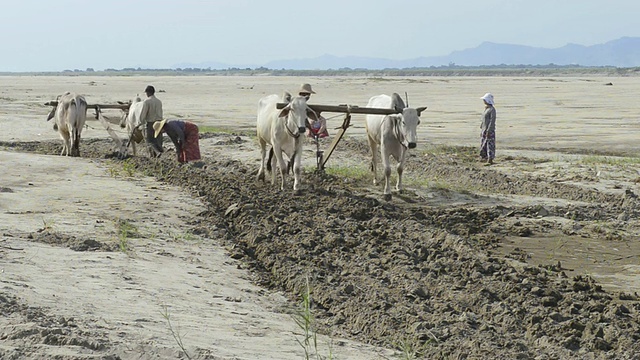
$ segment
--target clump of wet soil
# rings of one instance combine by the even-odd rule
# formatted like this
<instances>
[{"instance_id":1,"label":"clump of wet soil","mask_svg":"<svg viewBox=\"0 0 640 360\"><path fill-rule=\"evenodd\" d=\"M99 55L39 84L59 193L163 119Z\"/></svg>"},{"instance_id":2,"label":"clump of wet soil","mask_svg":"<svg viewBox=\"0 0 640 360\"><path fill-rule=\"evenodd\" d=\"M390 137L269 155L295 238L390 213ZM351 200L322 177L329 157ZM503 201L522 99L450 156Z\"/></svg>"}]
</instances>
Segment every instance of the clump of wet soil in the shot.
<instances>
[{"instance_id":1,"label":"clump of wet soil","mask_svg":"<svg viewBox=\"0 0 640 360\"><path fill-rule=\"evenodd\" d=\"M554 226L528 225L512 219L538 217L543 210L548 215L595 220L618 216L622 211L636 217L637 200L588 190L570 185L506 175L472 164L460 157L429 155L412 159L410 167L472 188L489 189L507 194L540 195L584 202L580 205L560 205L542 209L536 206L432 207L419 203L387 202L372 196L369 189L343 182L326 174L305 174L306 180L318 175L315 181L305 181L303 192L278 191L270 184L255 181L255 170L219 152L203 159L205 166L178 165L170 153L156 160L136 156L127 160L139 171L183 188L204 201L209 209L192 220L193 232L214 239L222 238L234 257L246 261L259 275L263 285L284 290L295 300L308 280L312 290L313 310L320 322L321 331L390 347L409 342L423 357L431 359L500 358L561 358L565 359L634 358L640 353L640 303L636 295L608 293L589 276L568 277L560 265L528 265L524 256L501 256L496 250L504 236L528 236L533 232L558 231ZM83 157L108 158L112 146L106 141L83 142ZM59 145L51 143L24 143L13 146L19 150L58 154ZM351 144L353 153L362 153L363 146Z\"/></svg>"},{"instance_id":2,"label":"clump of wet soil","mask_svg":"<svg viewBox=\"0 0 640 360\"><path fill-rule=\"evenodd\" d=\"M113 243L105 243L92 238L77 237L73 235L52 231L43 229L34 233L14 234L4 234L9 236L18 237L29 241L47 244L61 247L65 247L75 251L98 251L113 252L118 250L117 244Z\"/></svg>"},{"instance_id":3,"label":"clump of wet soil","mask_svg":"<svg viewBox=\"0 0 640 360\"><path fill-rule=\"evenodd\" d=\"M0 314L6 321L21 324L15 326L5 327L4 332L0 334L0 341L10 341L14 344L23 344L23 346L17 346L10 350L0 350L0 356L4 359L18 359L32 356L38 353L38 348L50 346L75 346L82 349L99 352L107 348L109 343L108 336L103 332L92 329L84 329L75 323L74 319L69 317L55 317L47 315L37 307L31 307L21 303L18 299L7 294L0 294ZM103 357L91 357L98 359L118 359L118 357L108 355ZM71 358L61 354L58 358L63 359ZM1 325L4 320L0 320Z\"/></svg>"}]
</instances>

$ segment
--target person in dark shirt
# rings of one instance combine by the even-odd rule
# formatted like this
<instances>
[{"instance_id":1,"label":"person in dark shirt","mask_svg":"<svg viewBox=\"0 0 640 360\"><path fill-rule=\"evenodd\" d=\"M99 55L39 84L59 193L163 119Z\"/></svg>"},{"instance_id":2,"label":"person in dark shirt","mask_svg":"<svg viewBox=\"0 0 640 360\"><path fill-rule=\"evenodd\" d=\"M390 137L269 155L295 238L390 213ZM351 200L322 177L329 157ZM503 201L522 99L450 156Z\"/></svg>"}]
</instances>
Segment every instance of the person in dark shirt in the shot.
<instances>
[{"instance_id":1,"label":"person in dark shirt","mask_svg":"<svg viewBox=\"0 0 640 360\"><path fill-rule=\"evenodd\" d=\"M169 120L165 119L161 121L157 121L153 124L154 134L156 138L163 132L167 134L175 146L178 162L184 163L201 159L199 144L199 131L197 125L188 121L176 120Z\"/></svg>"}]
</instances>

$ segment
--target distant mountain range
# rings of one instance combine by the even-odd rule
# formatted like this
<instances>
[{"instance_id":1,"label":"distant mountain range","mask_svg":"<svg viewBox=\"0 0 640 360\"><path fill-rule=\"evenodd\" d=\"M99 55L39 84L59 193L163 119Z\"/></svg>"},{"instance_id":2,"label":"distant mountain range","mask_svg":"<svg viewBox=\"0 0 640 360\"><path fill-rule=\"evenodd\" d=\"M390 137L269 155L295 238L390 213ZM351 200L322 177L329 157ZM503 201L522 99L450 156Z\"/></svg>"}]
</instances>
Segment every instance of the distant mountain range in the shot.
<instances>
[{"instance_id":1,"label":"distant mountain range","mask_svg":"<svg viewBox=\"0 0 640 360\"><path fill-rule=\"evenodd\" d=\"M395 68L399 69L454 65L465 66L520 65L570 65L591 66L640 67L640 37L623 37L601 44L586 46L575 44L568 44L559 48L542 48L519 45L485 42L474 48L456 51L444 56L421 57L404 60L394 60L381 58L359 57L352 56L340 57L326 54L316 58L300 59L287 59L272 61L265 64L229 64L214 62L176 64L173 68L199 68L204 69L255 68L264 67L270 69L305 70L322 70L350 68L355 69L370 69L374 70Z\"/></svg>"}]
</instances>

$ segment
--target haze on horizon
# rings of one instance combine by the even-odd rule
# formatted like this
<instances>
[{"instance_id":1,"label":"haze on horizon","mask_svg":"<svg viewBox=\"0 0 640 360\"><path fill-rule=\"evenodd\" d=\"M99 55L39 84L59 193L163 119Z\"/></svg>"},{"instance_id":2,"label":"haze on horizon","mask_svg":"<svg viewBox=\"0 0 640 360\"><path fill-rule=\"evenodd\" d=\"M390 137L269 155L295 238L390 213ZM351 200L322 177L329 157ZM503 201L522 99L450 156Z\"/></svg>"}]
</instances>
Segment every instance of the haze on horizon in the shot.
<instances>
[{"instance_id":1,"label":"haze on horizon","mask_svg":"<svg viewBox=\"0 0 640 360\"><path fill-rule=\"evenodd\" d=\"M556 48L571 43L589 46L628 36L640 36L640 22L636 19L640 9L640 2L633 0L540 0L536 2L522 0L446 1L418 0L373 1L367 0L328 0L309 2L246 0L177 0L155 1L97 0L93 1L63 0L44 2L37 0L23 0L3 3L0 19L3 55L0 59L0 72L54 71L137 67L152 68L170 68L179 63L215 62L242 65L260 65L272 60L313 58L323 55L373 57L398 60L429 56L447 55L453 51L475 47L486 41L549 48Z\"/></svg>"}]
</instances>

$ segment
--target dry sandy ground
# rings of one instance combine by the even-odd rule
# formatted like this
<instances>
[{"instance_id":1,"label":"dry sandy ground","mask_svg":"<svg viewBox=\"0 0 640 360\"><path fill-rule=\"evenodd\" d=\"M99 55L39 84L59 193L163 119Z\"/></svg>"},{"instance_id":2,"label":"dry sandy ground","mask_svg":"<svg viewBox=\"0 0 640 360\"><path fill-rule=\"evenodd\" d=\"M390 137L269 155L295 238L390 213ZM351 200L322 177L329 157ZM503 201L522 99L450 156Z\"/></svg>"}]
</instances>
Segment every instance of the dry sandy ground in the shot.
<instances>
[{"instance_id":1,"label":"dry sandy ground","mask_svg":"<svg viewBox=\"0 0 640 360\"><path fill-rule=\"evenodd\" d=\"M180 333L188 353L227 359L291 359L303 357L296 339L301 333L289 316L292 306L282 295L261 289L252 283L251 274L216 244L207 243L185 231L187 220L204 209L200 202L151 179L117 180L101 162L1 151L0 156L0 284L0 294L16 297L18 305L40 309L50 317L74 323L89 338L118 345L117 354L124 358L171 358L182 354L170 330ZM0 141L36 141L58 138L45 120L49 109L42 104L69 89L86 95L88 103L110 103L131 98L148 84L156 85L167 117L188 119L204 126L250 130L254 128L256 104L261 96L286 90L293 92L301 82L311 82L317 93L311 103L366 105L368 97L381 93L408 92L411 106L429 106L418 133L422 144L476 145L482 94L490 90L496 97L498 113L498 155L556 156L549 149L596 149L636 155L640 153L637 137L640 103L636 101L640 78L454 78L349 78L327 77L306 79L285 77L22 77L0 77ZM399 355L390 350L334 339L334 354L340 359L391 358ZM21 354L28 359L58 355L69 358L91 356L90 346L32 343L32 354ZM24 327L26 335L40 330L26 310L0 320L0 339ZM45 230L76 235L57 246L28 241ZM74 251L69 248L87 237L116 247L115 251ZM119 219L125 219L135 227L136 235L128 240L129 251L119 252ZM0 343L0 351L7 353L29 345L32 335ZM90 121L82 137L107 137L97 121ZM362 116L355 116L349 135L363 136ZM622 291L640 290L635 279L638 269L630 268L629 282ZM329 120L330 127L341 124L341 116ZM161 314L166 308L171 318L171 326ZM245 150L254 155L254 144L244 144ZM104 113L115 119L117 112ZM321 338L321 348L329 339ZM74 332L70 338L83 338Z\"/></svg>"},{"instance_id":2,"label":"dry sandy ground","mask_svg":"<svg viewBox=\"0 0 640 360\"><path fill-rule=\"evenodd\" d=\"M14 295L30 307L42 308L47 315L70 319L93 338L119 345L116 352L123 358L176 358L179 350L163 312L168 311L173 329L180 334L188 352L193 355L203 349L221 359L298 359L301 351L295 340L301 334L289 315L291 308L282 295L265 291L252 284L250 275L220 247L185 233L185 221L204 209L198 202L169 187L148 179L121 181L110 176L104 167L85 160L4 152L0 156L3 170L0 179L4 191L0 196L0 265L2 292ZM17 330L38 328L32 321L21 322L14 314L0 321L0 332L11 339L0 346L0 353L11 354L10 348L28 345L33 339L10 338ZM57 355L73 358L85 352L82 346L50 346L33 344L23 358L42 358ZM375 358L388 352L336 339L335 354L341 358ZM62 247L28 241L29 234L36 235L46 227L56 233L73 234L78 240L62 241ZM118 219L124 219L136 228L134 235L127 239L128 252L117 251L119 244ZM115 245L116 251L75 251L66 247L80 244L89 238L101 243ZM322 337L324 347L329 341Z\"/></svg>"}]
</instances>

